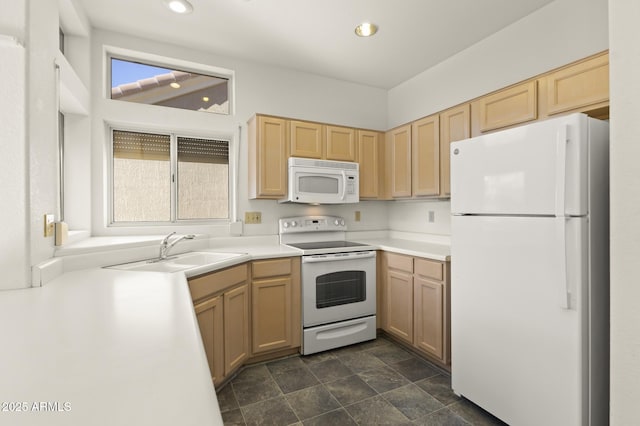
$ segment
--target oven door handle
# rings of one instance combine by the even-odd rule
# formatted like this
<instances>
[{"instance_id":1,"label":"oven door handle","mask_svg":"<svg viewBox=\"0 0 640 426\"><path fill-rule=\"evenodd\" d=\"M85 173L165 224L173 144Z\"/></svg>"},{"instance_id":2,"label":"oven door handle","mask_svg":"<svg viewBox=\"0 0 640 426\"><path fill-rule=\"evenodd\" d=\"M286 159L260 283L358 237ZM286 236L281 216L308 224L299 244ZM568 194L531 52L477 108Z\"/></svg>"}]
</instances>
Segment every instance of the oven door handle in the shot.
<instances>
[{"instance_id":1,"label":"oven door handle","mask_svg":"<svg viewBox=\"0 0 640 426\"><path fill-rule=\"evenodd\" d=\"M344 253L332 254L312 255L302 256L302 263L313 263L328 262L344 260L351 260L372 258L376 257L376 251L367 251L365 252L356 252Z\"/></svg>"}]
</instances>

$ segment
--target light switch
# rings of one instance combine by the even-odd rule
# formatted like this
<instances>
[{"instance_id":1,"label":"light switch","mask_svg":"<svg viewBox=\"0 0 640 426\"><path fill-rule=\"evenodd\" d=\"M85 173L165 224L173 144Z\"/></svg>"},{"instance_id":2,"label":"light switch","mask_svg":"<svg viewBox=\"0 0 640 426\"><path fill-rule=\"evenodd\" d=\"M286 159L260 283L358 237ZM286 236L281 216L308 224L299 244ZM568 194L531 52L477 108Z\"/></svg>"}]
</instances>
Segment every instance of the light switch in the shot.
<instances>
[{"instance_id":1,"label":"light switch","mask_svg":"<svg viewBox=\"0 0 640 426\"><path fill-rule=\"evenodd\" d=\"M261 222L261 212L257 211L253 211L255 212L245 212L245 224L260 224Z\"/></svg>"}]
</instances>

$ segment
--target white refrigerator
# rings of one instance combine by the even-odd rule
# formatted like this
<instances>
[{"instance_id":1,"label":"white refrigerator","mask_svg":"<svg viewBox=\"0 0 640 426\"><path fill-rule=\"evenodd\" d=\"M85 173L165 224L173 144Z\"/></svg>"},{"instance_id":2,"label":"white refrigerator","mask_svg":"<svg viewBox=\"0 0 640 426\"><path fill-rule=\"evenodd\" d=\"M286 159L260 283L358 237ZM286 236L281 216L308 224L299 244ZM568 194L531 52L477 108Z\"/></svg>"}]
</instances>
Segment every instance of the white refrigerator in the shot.
<instances>
[{"instance_id":1,"label":"white refrigerator","mask_svg":"<svg viewBox=\"0 0 640 426\"><path fill-rule=\"evenodd\" d=\"M558 426L587 425L608 425L609 318L608 143L608 123L578 113L456 142L451 144L451 193L452 227L451 246L452 386L453 390L513 426L533 425Z\"/></svg>"}]
</instances>

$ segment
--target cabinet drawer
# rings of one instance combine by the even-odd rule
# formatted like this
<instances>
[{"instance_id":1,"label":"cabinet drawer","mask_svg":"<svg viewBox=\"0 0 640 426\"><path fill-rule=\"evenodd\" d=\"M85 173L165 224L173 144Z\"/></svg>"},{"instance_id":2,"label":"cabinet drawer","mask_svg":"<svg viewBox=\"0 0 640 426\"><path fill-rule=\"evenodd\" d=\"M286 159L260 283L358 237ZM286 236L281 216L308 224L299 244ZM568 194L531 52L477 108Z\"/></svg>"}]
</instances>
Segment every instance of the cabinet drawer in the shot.
<instances>
[{"instance_id":1,"label":"cabinet drawer","mask_svg":"<svg viewBox=\"0 0 640 426\"><path fill-rule=\"evenodd\" d=\"M431 260L416 258L414 268L415 266L415 273L419 275L441 281L443 280L443 264L440 262Z\"/></svg>"},{"instance_id":2,"label":"cabinet drawer","mask_svg":"<svg viewBox=\"0 0 640 426\"><path fill-rule=\"evenodd\" d=\"M243 264L220 271L215 272L188 280L192 300L196 301L203 298L223 291L237 284L247 280L248 275L247 264Z\"/></svg>"},{"instance_id":3,"label":"cabinet drawer","mask_svg":"<svg viewBox=\"0 0 640 426\"><path fill-rule=\"evenodd\" d=\"M413 258L409 256L400 255L391 253L387 253L387 264L389 268L396 269L404 271L411 273L413 272Z\"/></svg>"},{"instance_id":4,"label":"cabinet drawer","mask_svg":"<svg viewBox=\"0 0 640 426\"><path fill-rule=\"evenodd\" d=\"M290 275L292 271L292 265L291 258L284 258L280 259L274 259L255 261L252 264L252 278L261 278L279 276Z\"/></svg>"}]
</instances>

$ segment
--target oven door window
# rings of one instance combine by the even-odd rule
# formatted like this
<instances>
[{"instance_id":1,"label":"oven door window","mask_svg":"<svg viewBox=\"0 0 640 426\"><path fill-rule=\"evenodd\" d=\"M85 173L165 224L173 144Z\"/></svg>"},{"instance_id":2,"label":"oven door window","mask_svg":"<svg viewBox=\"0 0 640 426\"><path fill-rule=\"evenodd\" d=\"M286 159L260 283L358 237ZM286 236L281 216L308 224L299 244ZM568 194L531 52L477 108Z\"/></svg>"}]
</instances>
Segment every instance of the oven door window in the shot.
<instances>
[{"instance_id":1,"label":"oven door window","mask_svg":"<svg viewBox=\"0 0 640 426\"><path fill-rule=\"evenodd\" d=\"M339 193L340 181L339 177L315 175L308 175L300 174L298 177L298 190L303 193L318 194L326 194L335 195Z\"/></svg>"},{"instance_id":2,"label":"oven door window","mask_svg":"<svg viewBox=\"0 0 640 426\"><path fill-rule=\"evenodd\" d=\"M347 304L361 302L366 300L366 272L362 271L340 271L322 275L316 277L316 307L318 309Z\"/></svg>"}]
</instances>

